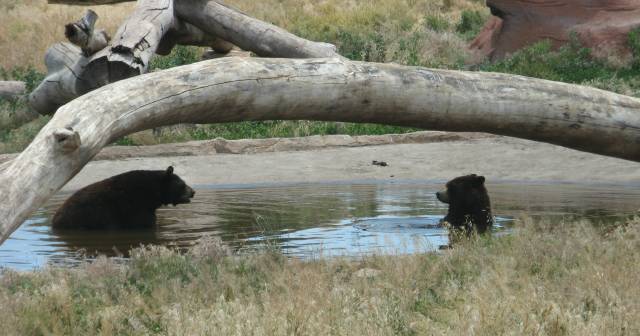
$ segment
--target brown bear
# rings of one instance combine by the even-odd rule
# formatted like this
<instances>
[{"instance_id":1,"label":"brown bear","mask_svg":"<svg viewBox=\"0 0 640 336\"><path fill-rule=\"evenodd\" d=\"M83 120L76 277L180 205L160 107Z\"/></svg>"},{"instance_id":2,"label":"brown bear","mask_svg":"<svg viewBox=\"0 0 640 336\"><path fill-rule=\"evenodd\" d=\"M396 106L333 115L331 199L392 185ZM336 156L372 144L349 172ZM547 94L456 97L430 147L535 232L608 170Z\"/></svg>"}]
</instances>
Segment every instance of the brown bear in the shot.
<instances>
[{"instance_id":1,"label":"brown bear","mask_svg":"<svg viewBox=\"0 0 640 336\"><path fill-rule=\"evenodd\" d=\"M491 228L494 222L491 210L490 199L487 190L484 185L485 177L472 174L455 178L448 182L445 189L436 193L437 198L442 202L449 204L449 209L444 221L448 222L455 231L469 235L475 232L482 234Z\"/></svg>"},{"instance_id":2,"label":"brown bear","mask_svg":"<svg viewBox=\"0 0 640 336\"><path fill-rule=\"evenodd\" d=\"M156 222L156 209L163 205L189 203L191 198L195 195L195 191L190 187L179 177L173 173L173 167L169 166L166 170L139 170L131 171L111 177L82 188L67 199L53 217L52 224L53 229L75 229L98 230L129 229L152 228Z\"/></svg>"}]
</instances>

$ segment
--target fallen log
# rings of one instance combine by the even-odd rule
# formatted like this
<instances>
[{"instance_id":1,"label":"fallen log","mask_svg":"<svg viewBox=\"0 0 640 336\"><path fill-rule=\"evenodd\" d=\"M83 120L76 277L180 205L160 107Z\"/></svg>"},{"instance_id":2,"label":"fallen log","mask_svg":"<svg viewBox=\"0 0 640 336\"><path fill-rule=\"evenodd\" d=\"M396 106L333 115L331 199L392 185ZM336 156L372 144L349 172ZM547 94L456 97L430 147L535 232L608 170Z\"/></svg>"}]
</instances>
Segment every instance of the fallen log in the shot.
<instances>
[{"instance_id":1,"label":"fallen log","mask_svg":"<svg viewBox=\"0 0 640 336\"><path fill-rule=\"evenodd\" d=\"M115 34L111 45L102 49L93 55L79 74L83 79L80 83L85 84L78 87L81 95L94 89L121 79L132 77L147 72L151 57L154 55L165 34L174 28L177 20L174 15L173 0L139 0L133 14L128 17Z\"/></svg>"},{"instance_id":2,"label":"fallen log","mask_svg":"<svg viewBox=\"0 0 640 336\"><path fill-rule=\"evenodd\" d=\"M108 46L100 43L108 38L98 31L93 35L93 29L97 16L90 11L78 22L67 25L67 36L71 42L81 47L84 54L78 55L77 49L54 45L48 53L47 59L59 58L52 63L65 64L66 68L48 68L48 76L34 91L30 100L34 109L42 114L53 114L58 107L74 98L104 85L147 72L153 55L168 55L176 44L185 45L208 46L220 53L228 52L236 45L259 56L295 58L328 57L341 57L332 44L305 40L273 25L251 17L214 0L198 1L150 0L139 0L133 13L120 27ZM81 4L93 4L112 3L97 0L93 1L49 1L49 3Z\"/></svg>"},{"instance_id":3,"label":"fallen log","mask_svg":"<svg viewBox=\"0 0 640 336\"><path fill-rule=\"evenodd\" d=\"M229 42L245 50L251 51L262 57L310 58L331 57L343 57L338 54L334 45L328 43L316 42L307 40L290 33L283 29L273 25L251 17L225 5L219 1L203 0L193 0L191 1L175 1L176 13L179 18L196 26L206 32Z\"/></svg>"},{"instance_id":4,"label":"fallen log","mask_svg":"<svg viewBox=\"0 0 640 336\"><path fill-rule=\"evenodd\" d=\"M0 242L4 241L25 219L76 174L106 145L125 135L145 129L185 122L202 123L281 119L355 122L417 127L431 130L484 132L546 142L576 149L640 162L640 99L592 88L499 73L463 72L348 61L342 58L322 59L267 59L230 57L212 60L143 75L97 89L61 107L28 147L15 159L0 165L0 194L5 196L0 205Z\"/></svg>"},{"instance_id":5,"label":"fallen log","mask_svg":"<svg viewBox=\"0 0 640 336\"><path fill-rule=\"evenodd\" d=\"M45 55L45 64L48 73L46 78L40 83L28 97L29 105L36 111L41 114L52 114L59 107L80 95L82 91L78 88L84 84L83 78L79 75L89 59L84 57L80 48L68 42L62 42L54 45L48 49Z\"/></svg>"}]
</instances>

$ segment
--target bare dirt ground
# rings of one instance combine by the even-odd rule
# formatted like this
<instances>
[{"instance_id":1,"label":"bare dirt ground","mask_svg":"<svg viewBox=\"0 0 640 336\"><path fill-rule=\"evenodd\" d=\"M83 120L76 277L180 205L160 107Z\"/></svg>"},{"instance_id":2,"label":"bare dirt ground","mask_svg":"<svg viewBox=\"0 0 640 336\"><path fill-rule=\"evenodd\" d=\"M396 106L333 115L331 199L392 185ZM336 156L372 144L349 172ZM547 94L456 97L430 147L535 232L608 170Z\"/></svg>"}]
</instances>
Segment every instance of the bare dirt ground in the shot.
<instances>
[{"instance_id":1,"label":"bare dirt ground","mask_svg":"<svg viewBox=\"0 0 640 336\"><path fill-rule=\"evenodd\" d=\"M473 133L417 132L401 135L367 136L354 137L341 135L230 141L222 139L150 146L115 146L106 148L62 189L73 190L107 177L133 169L163 169L170 165L175 166L176 172L191 184L239 184L368 180L420 179L443 180L469 173L483 174L490 182L509 181L533 181L640 184L640 163L586 153L552 145L512 138ZM9 160L16 155L0 155L0 162ZM373 160L387 162L386 167L371 164Z\"/></svg>"},{"instance_id":2,"label":"bare dirt ground","mask_svg":"<svg viewBox=\"0 0 640 336\"><path fill-rule=\"evenodd\" d=\"M402 135L366 136L353 137L341 135L280 139L244 140L227 141L222 139L141 147L107 147L62 189L73 190L107 177L133 169L163 169L170 165L175 166L176 172L191 184L238 184L364 180L424 179L435 180L446 180L459 175L471 173L482 174L491 182L507 181L546 181L592 183L640 183L640 164L628 161L576 151L552 145L511 138L475 133L418 132ZM372 160L385 161L389 166L383 167L372 164ZM16 155L2 155L0 162L11 159Z\"/></svg>"}]
</instances>

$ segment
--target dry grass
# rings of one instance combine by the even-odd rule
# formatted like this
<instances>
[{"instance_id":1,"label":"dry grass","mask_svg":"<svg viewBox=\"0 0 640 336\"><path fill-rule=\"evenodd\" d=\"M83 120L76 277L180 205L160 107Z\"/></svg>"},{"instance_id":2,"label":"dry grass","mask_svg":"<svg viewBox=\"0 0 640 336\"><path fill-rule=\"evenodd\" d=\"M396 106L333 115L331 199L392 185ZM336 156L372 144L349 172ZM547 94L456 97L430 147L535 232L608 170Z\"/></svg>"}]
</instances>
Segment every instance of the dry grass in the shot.
<instances>
[{"instance_id":1,"label":"dry grass","mask_svg":"<svg viewBox=\"0 0 640 336\"><path fill-rule=\"evenodd\" d=\"M159 247L138 250L130 263L121 266L103 258L77 269L48 269L27 273L6 272L0 279L0 322L6 335L74 334L267 335L639 335L640 294L638 265L640 261L640 220L636 219L607 234L587 223L555 223L543 225L526 221L513 236L470 242L442 254L378 257L374 256L356 260L335 259L304 262L284 258L273 250L258 255L226 256L225 251L210 241L188 254L181 254Z\"/></svg>"}]
</instances>

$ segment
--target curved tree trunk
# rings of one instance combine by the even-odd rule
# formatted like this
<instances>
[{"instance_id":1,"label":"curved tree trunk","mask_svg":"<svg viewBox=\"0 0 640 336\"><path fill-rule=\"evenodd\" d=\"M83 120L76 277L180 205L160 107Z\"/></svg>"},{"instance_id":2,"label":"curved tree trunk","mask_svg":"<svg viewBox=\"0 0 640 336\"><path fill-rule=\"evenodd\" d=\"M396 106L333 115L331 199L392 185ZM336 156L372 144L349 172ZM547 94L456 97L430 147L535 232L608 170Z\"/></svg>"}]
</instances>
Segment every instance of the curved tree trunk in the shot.
<instances>
[{"instance_id":1,"label":"curved tree trunk","mask_svg":"<svg viewBox=\"0 0 640 336\"><path fill-rule=\"evenodd\" d=\"M374 123L418 127L432 130L485 132L547 142L577 149L631 160L640 161L640 100L592 88L503 74L462 72L347 61L341 58L325 59L282 59L222 58L140 76L95 90L63 106L40 132L28 148L15 159L0 165L0 194L6 195L0 205L0 242L5 240L22 222L79 171L104 146L125 135L144 129L183 122L210 123L248 120L299 119Z\"/></svg>"}]
</instances>

